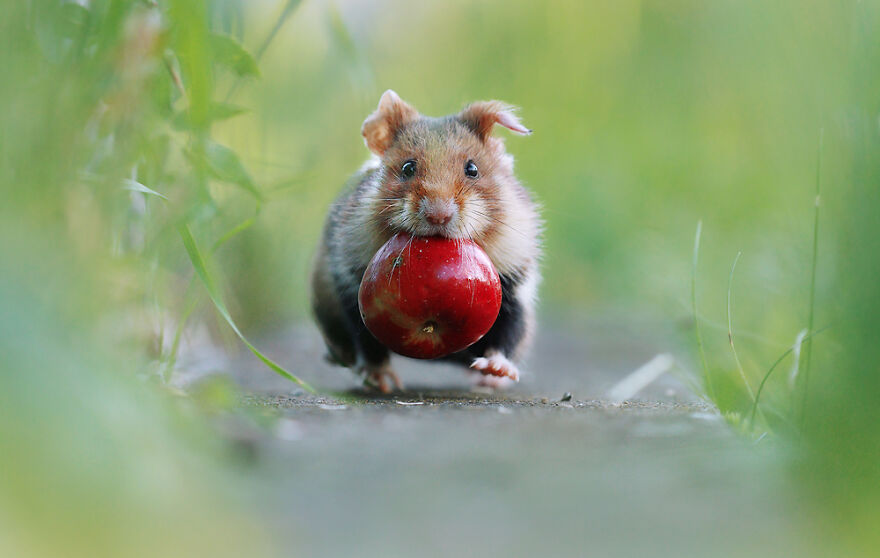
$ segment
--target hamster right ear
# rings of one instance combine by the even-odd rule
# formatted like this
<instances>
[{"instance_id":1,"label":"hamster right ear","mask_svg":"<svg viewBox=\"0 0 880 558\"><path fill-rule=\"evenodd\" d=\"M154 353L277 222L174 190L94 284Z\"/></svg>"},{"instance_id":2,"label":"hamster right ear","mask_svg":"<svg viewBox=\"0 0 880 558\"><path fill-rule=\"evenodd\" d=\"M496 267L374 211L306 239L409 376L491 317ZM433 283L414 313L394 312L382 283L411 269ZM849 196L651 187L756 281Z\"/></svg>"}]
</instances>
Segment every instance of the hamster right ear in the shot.
<instances>
[{"instance_id":1,"label":"hamster right ear","mask_svg":"<svg viewBox=\"0 0 880 558\"><path fill-rule=\"evenodd\" d=\"M532 130L524 127L515 114L516 108L499 101L480 101L467 106L459 113L458 118L476 134L484 143L491 133L495 124L503 126L515 132L526 135L531 134Z\"/></svg>"},{"instance_id":2,"label":"hamster right ear","mask_svg":"<svg viewBox=\"0 0 880 558\"><path fill-rule=\"evenodd\" d=\"M419 114L414 108L402 100L394 91L389 89L381 97L376 111L365 120L362 127L362 131L367 147L375 154L381 156L391 144L400 128L406 124L418 118Z\"/></svg>"}]
</instances>

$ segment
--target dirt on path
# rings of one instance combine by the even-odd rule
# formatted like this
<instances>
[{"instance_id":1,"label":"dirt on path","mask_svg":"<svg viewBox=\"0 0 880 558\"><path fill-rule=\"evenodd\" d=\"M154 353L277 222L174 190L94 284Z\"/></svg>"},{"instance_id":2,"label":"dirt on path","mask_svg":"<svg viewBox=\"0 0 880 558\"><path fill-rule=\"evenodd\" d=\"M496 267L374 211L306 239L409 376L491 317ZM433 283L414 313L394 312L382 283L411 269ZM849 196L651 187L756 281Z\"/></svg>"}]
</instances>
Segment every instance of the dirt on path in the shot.
<instances>
[{"instance_id":1,"label":"dirt on path","mask_svg":"<svg viewBox=\"0 0 880 558\"><path fill-rule=\"evenodd\" d=\"M735 435L715 412L672 376L665 376L641 392L635 400L613 405L603 398L611 386L658 353L675 349L629 325L599 323L560 327L540 337L523 381L509 393L470 392L465 377L457 369L402 360L396 364L409 390L381 397L357 390L349 372L322 364L320 339L310 326L297 327L262 345L278 360L315 363L297 372L334 395L311 396L294 389L245 357L229 365L247 393L243 404L256 408L272 407L281 417L273 435L257 440L254 460L247 467L253 496L271 526L289 546L289 556L792 556L794 513L785 478L771 445L755 445Z\"/></svg>"}]
</instances>

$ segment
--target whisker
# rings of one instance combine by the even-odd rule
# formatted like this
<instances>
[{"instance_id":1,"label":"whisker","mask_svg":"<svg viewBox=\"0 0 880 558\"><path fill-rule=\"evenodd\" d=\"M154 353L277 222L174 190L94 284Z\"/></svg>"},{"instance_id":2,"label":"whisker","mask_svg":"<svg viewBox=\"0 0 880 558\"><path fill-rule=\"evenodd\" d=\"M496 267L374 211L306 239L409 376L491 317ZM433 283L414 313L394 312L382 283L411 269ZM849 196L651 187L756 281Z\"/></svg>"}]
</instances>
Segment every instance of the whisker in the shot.
<instances>
[{"instance_id":1,"label":"whisker","mask_svg":"<svg viewBox=\"0 0 880 558\"><path fill-rule=\"evenodd\" d=\"M491 221L500 225L508 227L512 231L524 237L527 237L526 233L517 229L508 223L497 217L485 213L475 209L468 209L473 213L490 220Z\"/></svg>"}]
</instances>

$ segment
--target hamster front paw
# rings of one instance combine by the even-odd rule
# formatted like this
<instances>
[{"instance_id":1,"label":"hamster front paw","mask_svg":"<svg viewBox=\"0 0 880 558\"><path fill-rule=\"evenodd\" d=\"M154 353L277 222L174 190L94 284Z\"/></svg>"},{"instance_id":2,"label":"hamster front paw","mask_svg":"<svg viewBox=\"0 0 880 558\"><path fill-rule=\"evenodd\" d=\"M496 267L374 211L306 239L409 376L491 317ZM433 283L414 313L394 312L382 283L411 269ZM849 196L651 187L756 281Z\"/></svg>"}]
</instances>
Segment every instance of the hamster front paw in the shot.
<instances>
[{"instance_id":1,"label":"hamster front paw","mask_svg":"<svg viewBox=\"0 0 880 558\"><path fill-rule=\"evenodd\" d=\"M374 390L384 394L390 393L394 390L402 391L404 389L401 381L388 362L378 365L363 365L359 367L359 371L363 376L364 387L370 390Z\"/></svg>"},{"instance_id":2,"label":"hamster front paw","mask_svg":"<svg viewBox=\"0 0 880 558\"><path fill-rule=\"evenodd\" d=\"M488 351L485 356L476 358L470 365L470 368L482 374L483 378L480 384L487 385L495 383L500 385L492 385L492 387L503 387L501 380L509 380L502 383L518 382L519 378L519 372L516 366L501 353L496 351Z\"/></svg>"}]
</instances>

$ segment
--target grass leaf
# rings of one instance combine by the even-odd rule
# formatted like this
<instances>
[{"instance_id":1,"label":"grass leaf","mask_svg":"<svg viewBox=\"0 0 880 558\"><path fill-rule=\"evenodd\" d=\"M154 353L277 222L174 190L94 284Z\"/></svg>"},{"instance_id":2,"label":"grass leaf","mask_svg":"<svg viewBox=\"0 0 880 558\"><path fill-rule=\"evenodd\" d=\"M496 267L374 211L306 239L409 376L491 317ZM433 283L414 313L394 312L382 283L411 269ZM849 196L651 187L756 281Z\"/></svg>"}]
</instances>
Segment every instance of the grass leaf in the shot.
<instances>
[{"instance_id":1,"label":"grass leaf","mask_svg":"<svg viewBox=\"0 0 880 558\"><path fill-rule=\"evenodd\" d=\"M151 189L143 184L135 180L131 179L123 179L122 183L124 189L132 191L136 191L156 196L167 201L169 199L164 195Z\"/></svg>"},{"instance_id":2,"label":"grass leaf","mask_svg":"<svg viewBox=\"0 0 880 558\"><path fill-rule=\"evenodd\" d=\"M228 68L239 77L259 77L260 73L255 59L237 40L230 36L216 33L212 33L210 37L210 41L214 62L218 63Z\"/></svg>"},{"instance_id":3,"label":"grass leaf","mask_svg":"<svg viewBox=\"0 0 880 558\"><path fill-rule=\"evenodd\" d=\"M257 189L250 175L236 153L229 148L211 140L206 140L204 147L204 154L207 170L211 176L219 180L237 185L252 193L258 200L263 198ZM195 156L194 152L190 152L190 156Z\"/></svg>"},{"instance_id":4,"label":"grass leaf","mask_svg":"<svg viewBox=\"0 0 880 558\"><path fill-rule=\"evenodd\" d=\"M821 200L821 179L822 155L824 140L824 129L820 130L815 181L816 181L815 191L812 254L809 299L809 313L807 330L809 334L813 333L815 309L815 299L819 235L819 224ZM805 349L804 368L802 376L803 381L800 424L803 431L806 416L806 411L810 371L812 362L812 340L809 340Z\"/></svg>"},{"instance_id":5,"label":"grass leaf","mask_svg":"<svg viewBox=\"0 0 880 558\"><path fill-rule=\"evenodd\" d=\"M746 389L753 403L755 399L755 394L747 378L737 352L732 331L731 304L732 282L737 263L742 255L740 250L737 254L730 270L727 293L727 312L728 338L729 342L739 374Z\"/></svg>"},{"instance_id":6,"label":"grass leaf","mask_svg":"<svg viewBox=\"0 0 880 558\"><path fill-rule=\"evenodd\" d=\"M210 104L207 114L208 123L212 123L225 120L245 113L249 110L243 107L228 103L216 102ZM175 114L171 120L171 125L177 130L184 130L191 129L189 118L187 112L182 111Z\"/></svg>"},{"instance_id":7,"label":"grass leaf","mask_svg":"<svg viewBox=\"0 0 880 558\"><path fill-rule=\"evenodd\" d=\"M314 388L267 357L261 352L242 334L229 313L214 281L207 269L204 259L188 226L184 224L179 227L179 233L190 260L197 274L201 280L209 296L217 310L233 331L252 353L272 370L281 376L294 382L310 393L315 393Z\"/></svg>"},{"instance_id":8,"label":"grass leaf","mask_svg":"<svg viewBox=\"0 0 880 558\"><path fill-rule=\"evenodd\" d=\"M694 244L692 266L691 291L693 317L696 339L700 355L705 387L709 399L714 401L716 399L711 380L698 318L697 301L697 272L702 226L702 219L697 224Z\"/></svg>"},{"instance_id":9,"label":"grass leaf","mask_svg":"<svg viewBox=\"0 0 880 558\"><path fill-rule=\"evenodd\" d=\"M750 413L750 423L754 424L755 415L758 408L758 404L765 385L772 373L785 358L794 351L794 346L792 346L779 356L777 360L773 363L764 376L757 390ZM813 337L825 331L829 327L825 327L812 334L805 335L800 341L802 343L809 340Z\"/></svg>"}]
</instances>

